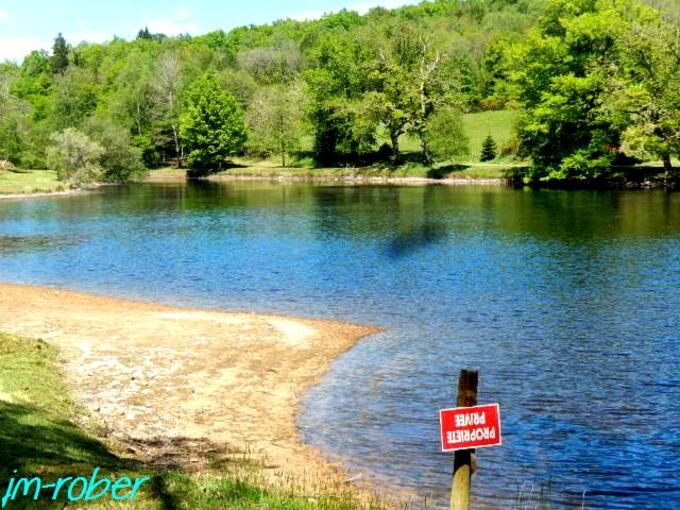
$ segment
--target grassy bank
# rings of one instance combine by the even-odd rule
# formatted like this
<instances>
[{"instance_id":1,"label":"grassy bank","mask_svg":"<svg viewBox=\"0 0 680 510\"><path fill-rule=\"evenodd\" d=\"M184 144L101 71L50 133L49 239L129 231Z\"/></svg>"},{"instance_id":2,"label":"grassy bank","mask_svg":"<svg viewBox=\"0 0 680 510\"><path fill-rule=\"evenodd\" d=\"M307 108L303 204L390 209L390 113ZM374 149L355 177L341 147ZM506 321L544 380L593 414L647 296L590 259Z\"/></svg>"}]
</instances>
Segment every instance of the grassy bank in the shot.
<instances>
[{"instance_id":1,"label":"grassy bank","mask_svg":"<svg viewBox=\"0 0 680 510\"><path fill-rule=\"evenodd\" d=\"M348 489L335 488L311 492L301 490L293 481L274 487L264 481L263 466L244 451L228 451L213 445L203 449L209 462L199 469L188 470L194 450L181 451L182 445L158 445L151 441L145 446L138 442L135 446L136 454L131 454L129 445L106 444L97 437L106 435L68 396L67 389L59 373L56 350L45 342L0 333L0 472L0 497L7 485L8 473L15 468L18 476L41 476L45 482L64 476L89 476L95 467L101 468L102 475L114 478L125 476L136 478L151 476L151 481L144 485L132 506L142 509L218 509L253 510L347 510L362 507ZM56 503L46 500L35 502L22 498L7 508L65 508L68 502L63 499ZM93 502L78 502L75 506L96 509L110 508L115 504L109 498Z\"/></svg>"},{"instance_id":2,"label":"grassy bank","mask_svg":"<svg viewBox=\"0 0 680 510\"><path fill-rule=\"evenodd\" d=\"M68 189L68 185L58 180L56 172L48 170L7 170L5 171L0 171L0 195L5 194L20 194L43 193L50 193L64 191Z\"/></svg>"},{"instance_id":3,"label":"grassy bank","mask_svg":"<svg viewBox=\"0 0 680 510\"><path fill-rule=\"evenodd\" d=\"M515 110L499 110L464 114L462 118L463 128L469 143L469 154L461 158L457 163L463 166L478 167L484 167L489 166L480 162L482 144L487 136L492 136L496 143L500 154L491 164L502 165L512 163L512 158L508 156L502 156L500 152L502 148L513 144L515 124L519 116L519 112ZM405 154L420 154L420 143L415 137L401 136L401 148Z\"/></svg>"},{"instance_id":4,"label":"grassy bank","mask_svg":"<svg viewBox=\"0 0 680 510\"><path fill-rule=\"evenodd\" d=\"M469 141L470 154L459 161L429 167L420 163L420 145L417 139L404 135L399 143L406 163L395 167L384 162L360 167L325 168L314 167L312 158L304 158L293 162L292 168L284 168L280 166L280 160L274 157L264 160L257 160L238 158L234 159L235 166L221 173L225 176L242 177L308 179L397 178L421 178L474 180L505 179L509 178L511 169L526 165L507 156L500 156L493 161L485 163L479 161L483 141L489 134L493 137L500 149L512 143L514 125L518 115L517 111L491 111L463 115L463 125ZM307 152L312 151L312 141L310 137L301 149ZM379 143L388 142L386 138Z\"/></svg>"},{"instance_id":5,"label":"grassy bank","mask_svg":"<svg viewBox=\"0 0 680 510\"><path fill-rule=\"evenodd\" d=\"M280 167L268 161L259 161L237 158L233 167L213 175L230 177L281 178L319 180L334 180L370 178L399 179L452 179L471 180L506 179L509 175L509 165L497 164L461 165L453 166L429 167L415 163L407 164L396 167L384 164L377 164L360 167L324 167L320 168L302 167Z\"/></svg>"}]
</instances>

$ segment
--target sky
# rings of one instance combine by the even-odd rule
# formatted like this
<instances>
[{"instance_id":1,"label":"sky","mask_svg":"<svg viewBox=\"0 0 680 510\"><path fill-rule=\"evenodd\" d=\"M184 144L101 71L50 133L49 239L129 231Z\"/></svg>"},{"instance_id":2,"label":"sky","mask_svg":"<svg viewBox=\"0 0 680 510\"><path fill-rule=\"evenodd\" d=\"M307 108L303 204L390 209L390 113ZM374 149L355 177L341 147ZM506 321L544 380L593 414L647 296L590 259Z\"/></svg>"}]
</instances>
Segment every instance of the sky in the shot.
<instances>
[{"instance_id":1,"label":"sky","mask_svg":"<svg viewBox=\"0 0 680 510\"><path fill-rule=\"evenodd\" d=\"M413 0L270 0L223 1L217 0L71 0L49 1L21 0L0 0L0 60L19 60L34 49L50 49L54 38L59 32L63 33L69 43L76 44L82 41L101 42L111 39L114 35L128 39L135 37L139 29L147 25L150 31L174 35L185 33L196 35L219 29L227 30L241 25L269 23L278 19L289 18L302 20L318 18L327 12L333 12L346 8L363 13L374 6L393 7L417 2Z\"/></svg>"}]
</instances>

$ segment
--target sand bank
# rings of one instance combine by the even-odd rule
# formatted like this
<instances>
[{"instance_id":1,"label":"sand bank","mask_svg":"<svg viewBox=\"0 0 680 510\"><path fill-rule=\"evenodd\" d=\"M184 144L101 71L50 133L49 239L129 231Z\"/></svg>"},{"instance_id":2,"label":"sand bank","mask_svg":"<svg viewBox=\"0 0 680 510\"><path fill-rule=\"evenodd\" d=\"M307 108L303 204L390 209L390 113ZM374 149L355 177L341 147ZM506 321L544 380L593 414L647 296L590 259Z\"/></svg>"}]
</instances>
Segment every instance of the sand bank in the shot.
<instances>
[{"instance_id":1,"label":"sand bank","mask_svg":"<svg viewBox=\"0 0 680 510\"><path fill-rule=\"evenodd\" d=\"M142 458L153 449L150 445L210 442L240 449L247 445L253 451L264 454L270 476L303 479L343 478L340 470L325 463L315 451L300 442L296 425L299 398L327 369L330 362L364 336L377 331L372 328L339 322L301 319L270 315L187 309L40 287L0 284L0 331L47 340L59 348L66 378L73 389L73 398L107 426L107 437L126 447L132 454ZM189 451L187 461L199 463L200 451Z\"/></svg>"}]
</instances>

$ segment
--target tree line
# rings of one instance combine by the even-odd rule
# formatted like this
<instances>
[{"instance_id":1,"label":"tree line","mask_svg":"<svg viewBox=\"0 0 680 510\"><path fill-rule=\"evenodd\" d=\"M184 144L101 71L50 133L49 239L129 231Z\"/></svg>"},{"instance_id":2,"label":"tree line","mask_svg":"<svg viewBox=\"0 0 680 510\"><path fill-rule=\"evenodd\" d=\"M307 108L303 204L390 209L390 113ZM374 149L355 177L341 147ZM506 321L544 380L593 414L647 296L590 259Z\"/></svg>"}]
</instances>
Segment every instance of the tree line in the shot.
<instances>
[{"instance_id":1,"label":"tree line","mask_svg":"<svg viewBox=\"0 0 680 510\"><path fill-rule=\"evenodd\" d=\"M680 155L680 36L676 3L663 0L438 0L391 10L376 7L363 16L347 10L308 21L281 20L269 25L243 27L196 36L167 37L142 28L133 41L116 38L105 44L69 44L60 33L50 52L34 51L20 63L0 63L0 159L24 168L54 168L65 181L127 180L145 169L175 163L199 174L222 169L233 154L278 158L283 166L307 154L317 165L366 164L382 160L398 166L405 160L399 143L406 135L418 141L423 165L455 161L469 151L461 120L462 112L513 109L522 111L514 140L502 151L530 161L527 180L590 180L605 177L615 166L648 159L661 159L669 177L675 176L671 158ZM494 159L497 148L494 140L486 140L482 159Z\"/></svg>"}]
</instances>

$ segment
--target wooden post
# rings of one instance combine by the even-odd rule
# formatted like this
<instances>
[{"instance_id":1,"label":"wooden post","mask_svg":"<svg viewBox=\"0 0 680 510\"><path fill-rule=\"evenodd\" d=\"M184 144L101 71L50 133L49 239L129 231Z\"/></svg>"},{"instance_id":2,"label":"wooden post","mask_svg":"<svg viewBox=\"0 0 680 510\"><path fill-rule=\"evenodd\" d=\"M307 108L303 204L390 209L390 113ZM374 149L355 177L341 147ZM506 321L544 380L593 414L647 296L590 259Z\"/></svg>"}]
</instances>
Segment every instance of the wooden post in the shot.
<instances>
[{"instance_id":1,"label":"wooden post","mask_svg":"<svg viewBox=\"0 0 680 510\"><path fill-rule=\"evenodd\" d=\"M450 510L470 510L470 498L471 476L475 468L474 449L467 449L455 451ZM477 405L478 370L461 370L459 378L457 400L457 407L470 407Z\"/></svg>"}]
</instances>

